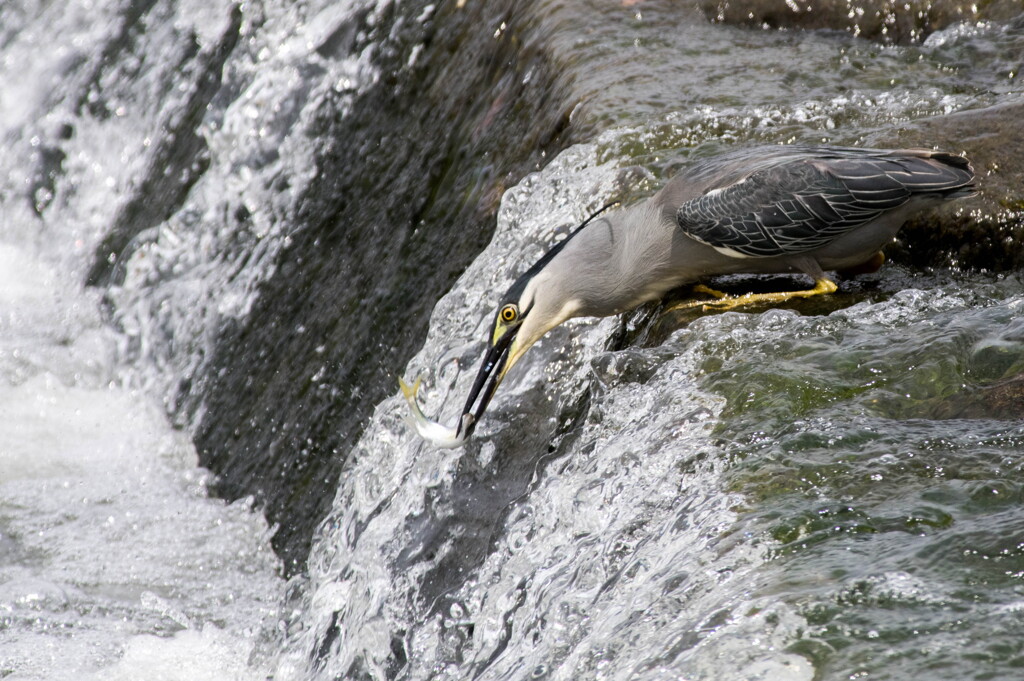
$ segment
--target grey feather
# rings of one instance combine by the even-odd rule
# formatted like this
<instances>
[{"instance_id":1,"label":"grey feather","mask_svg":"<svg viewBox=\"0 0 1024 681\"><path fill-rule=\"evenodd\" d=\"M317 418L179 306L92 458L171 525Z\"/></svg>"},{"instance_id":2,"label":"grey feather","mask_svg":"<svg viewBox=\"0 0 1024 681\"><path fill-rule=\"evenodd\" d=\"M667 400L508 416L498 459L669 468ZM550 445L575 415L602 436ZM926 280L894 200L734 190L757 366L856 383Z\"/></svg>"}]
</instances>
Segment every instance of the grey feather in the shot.
<instances>
[{"instance_id":1,"label":"grey feather","mask_svg":"<svg viewBox=\"0 0 1024 681\"><path fill-rule=\"evenodd\" d=\"M809 148L778 155L739 180L732 179L705 187L703 194L680 204L674 216L678 227L691 238L739 257L769 257L802 253L822 247L854 229L904 205L917 195L928 195L938 198L955 198L973 193L973 173L965 158L943 153L920 151L883 151L835 148L823 149ZM707 175L706 169L696 168L693 176Z\"/></svg>"}]
</instances>

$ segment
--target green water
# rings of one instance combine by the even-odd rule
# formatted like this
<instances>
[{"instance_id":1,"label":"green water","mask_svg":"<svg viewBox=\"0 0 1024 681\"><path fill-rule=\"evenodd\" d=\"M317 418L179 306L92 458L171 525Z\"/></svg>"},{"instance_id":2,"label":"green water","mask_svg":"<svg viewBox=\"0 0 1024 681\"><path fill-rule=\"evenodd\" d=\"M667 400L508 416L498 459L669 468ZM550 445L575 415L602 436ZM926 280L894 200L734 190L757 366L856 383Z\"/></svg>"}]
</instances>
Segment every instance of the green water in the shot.
<instances>
[{"instance_id":1,"label":"green water","mask_svg":"<svg viewBox=\"0 0 1024 681\"><path fill-rule=\"evenodd\" d=\"M906 288L879 302L863 302L825 315L803 316L793 310L731 315L697 321L673 341L696 343L704 358L700 385L728 400L716 432L732 459L727 476L730 488L743 496L740 525L755 541L767 543L771 560L760 570L755 593L784 601L806 619L806 626L787 648L812 660L819 679L1020 679L1024 660L1024 400L1011 406L986 404L986 389L1019 375L1024 365L1024 286L1019 278L955 278L942 285L912 278L898 280Z\"/></svg>"},{"instance_id":2,"label":"green water","mask_svg":"<svg viewBox=\"0 0 1024 681\"><path fill-rule=\"evenodd\" d=\"M647 342L652 371L665 371L658 358L693 352L699 357L697 387L726 401L713 436L727 456L724 491L737 495L738 521L728 535L744 545L763 548L768 560L750 573L745 611L732 610L732 619L754 618L766 601L800 617L784 638L784 650L809 661L814 679L1024 679L1024 390L1002 390L1024 372L1024 282L1014 274L999 277L946 270L927 273L893 268L846 284L832 301L805 301L780 310L756 310L659 321ZM714 25L672 3L547 3L537 5L577 102L570 119L598 143L600 161L642 169L621 190L632 199L651 193L689 159L752 143L859 143L881 130L896 129L923 118L1010 101L1020 93L1016 75L1024 57L1024 31L995 24L952 28L919 46L882 46L841 33L751 30ZM679 678L711 678L732 668L644 650L641 659L675 659ZM667 455L660 449L646 452L648 468ZM937 139L934 143L957 149L958 140ZM729 619L724 616L707 628L713 632Z\"/></svg>"},{"instance_id":3,"label":"green water","mask_svg":"<svg viewBox=\"0 0 1024 681\"><path fill-rule=\"evenodd\" d=\"M400 401L379 404L314 547L309 601L298 647L323 666L322 676L384 678L383 669L399 669L399 678L486 678L619 679L1013 679L1022 677L1024 541L1019 469L1024 463L1024 424L1008 389L1024 367L1024 285L1018 277L953 271L912 271L889 265L880 273L844 283L837 296L769 309L657 319L653 312L556 328L509 376L471 443L449 455L412 438L399 419ZM1024 31L995 24L952 29L913 47L882 46L839 32L761 31L714 25L678 2L549 2L532 4L528 27L500 24L494 39L536 35L564 89L567 124L576 145L537 164L538 172L505 192L495 238L434 309L429 336L405 375L424 375L426 408L440 415L464 398L477 360L479 331L499 293L591 205L646 196L689 160L743 145L787 142L854 144L917 120L1013 100ZM934 144L958 150L959 140L937 139ZM331 599L337 587L354 597Z\"/></svg>"},{"instance_id":4,"label":"green water","mask_svg":"<svg viewBox=\"0 0 1024 681\"><path fill-rule=\"evenodd\" d=\"M703 358L699 386L727 399L716 434L731 458L726 476L730 490L742 495L740 529L768 547L771 560L759 570L753 593L782 601L807 620L786 650L810 659L819 679L1021 679L1024 667L1024 390L996 400L992 388L1024 373L1024 286L1018 276L996 278L944 271L931 274L890 272L860 288L853 284L832 304L792 306L798 311L758 311L694 319L666 343L698 347ZM886 47L839 34L761 31L678 23L678 13L659 3L604 9L603 19L583 42L590 50L579 81L585 114L616 131L602 137L605 160L626 158L652 171L651 189L680 166L679 156L711 154L735 144L755 142L856 143L875 130L904 125L915 119L994 104L1021 91L1016 79L1024 50L1022 31L997 26L962 28L913 47ZM630 13L633 19L616 24L607 15Z\"/></svg>"}]
</instances>

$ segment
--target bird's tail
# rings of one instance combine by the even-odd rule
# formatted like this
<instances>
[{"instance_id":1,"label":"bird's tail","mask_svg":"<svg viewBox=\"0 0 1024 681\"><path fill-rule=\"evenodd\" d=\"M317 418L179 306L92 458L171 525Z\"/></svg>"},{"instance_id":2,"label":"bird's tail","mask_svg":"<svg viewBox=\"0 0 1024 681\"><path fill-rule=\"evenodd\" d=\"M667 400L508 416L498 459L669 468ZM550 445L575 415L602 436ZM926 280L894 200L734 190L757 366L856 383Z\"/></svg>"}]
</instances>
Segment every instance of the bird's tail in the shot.
<instances>
[{"instance_id":1,"label":"bird's tail","mask_svg":"<svg viewBox=\"0 0 1024 681\"><path fill-rule=\"evenodd\" d=\"M905 152L901 164L909 171L909 177L902 178L904 185L914 193L934 194L948 200L971 197L977 194L974 169L967 158L946 152L925 150L910 150Z\"/></svg>"}]
</instances>

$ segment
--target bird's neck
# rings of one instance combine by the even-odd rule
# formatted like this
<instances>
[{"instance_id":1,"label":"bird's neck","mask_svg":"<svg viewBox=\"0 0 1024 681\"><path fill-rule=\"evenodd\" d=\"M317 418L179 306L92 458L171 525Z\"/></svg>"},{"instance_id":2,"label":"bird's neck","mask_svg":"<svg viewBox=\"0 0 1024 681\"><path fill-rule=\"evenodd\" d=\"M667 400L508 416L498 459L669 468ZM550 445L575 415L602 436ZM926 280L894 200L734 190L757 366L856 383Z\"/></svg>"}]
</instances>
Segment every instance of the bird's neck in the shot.
<instances>
[{"instance_id":1,"label":"bird's neck","mask_svg":"<svg viewBox=\"0 0 1024 681\"><path fill-rule=\"evenodd\" d=\"M664 225L661 213L651 202L644 202L593 222L574 238L559 255L558 269L570 289L565 292L578 300L579 316L607 316L631 309L645 302L658 299L665 293L664 271L671 246L672 230Z\"/></svg>"}]
</instances>

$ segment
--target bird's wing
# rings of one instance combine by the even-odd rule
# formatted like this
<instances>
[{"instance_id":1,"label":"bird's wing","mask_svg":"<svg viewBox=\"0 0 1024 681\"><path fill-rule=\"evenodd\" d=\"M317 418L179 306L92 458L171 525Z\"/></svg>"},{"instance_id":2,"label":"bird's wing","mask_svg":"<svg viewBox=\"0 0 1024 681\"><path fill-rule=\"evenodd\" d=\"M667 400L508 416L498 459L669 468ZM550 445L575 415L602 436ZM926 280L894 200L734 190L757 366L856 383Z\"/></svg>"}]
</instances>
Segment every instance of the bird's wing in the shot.
<instances>
[{"instance_id":1,"label":"bird's wing","mask_svg":"<svg viewBox=\"0 0 1024 681\"><path fill-rule=\"evenodd\" d=\"M902 155L890 154L801 158L760 169L727 186L710 188L701 196L682 203L676 211L676 222L685 234L734 257L766 257L795 254L813 250L907 202L915 193L940 195L963 188L972 179L970 174L944 158L934 158L927 154Z\"/></svg>"}]
</instances>

